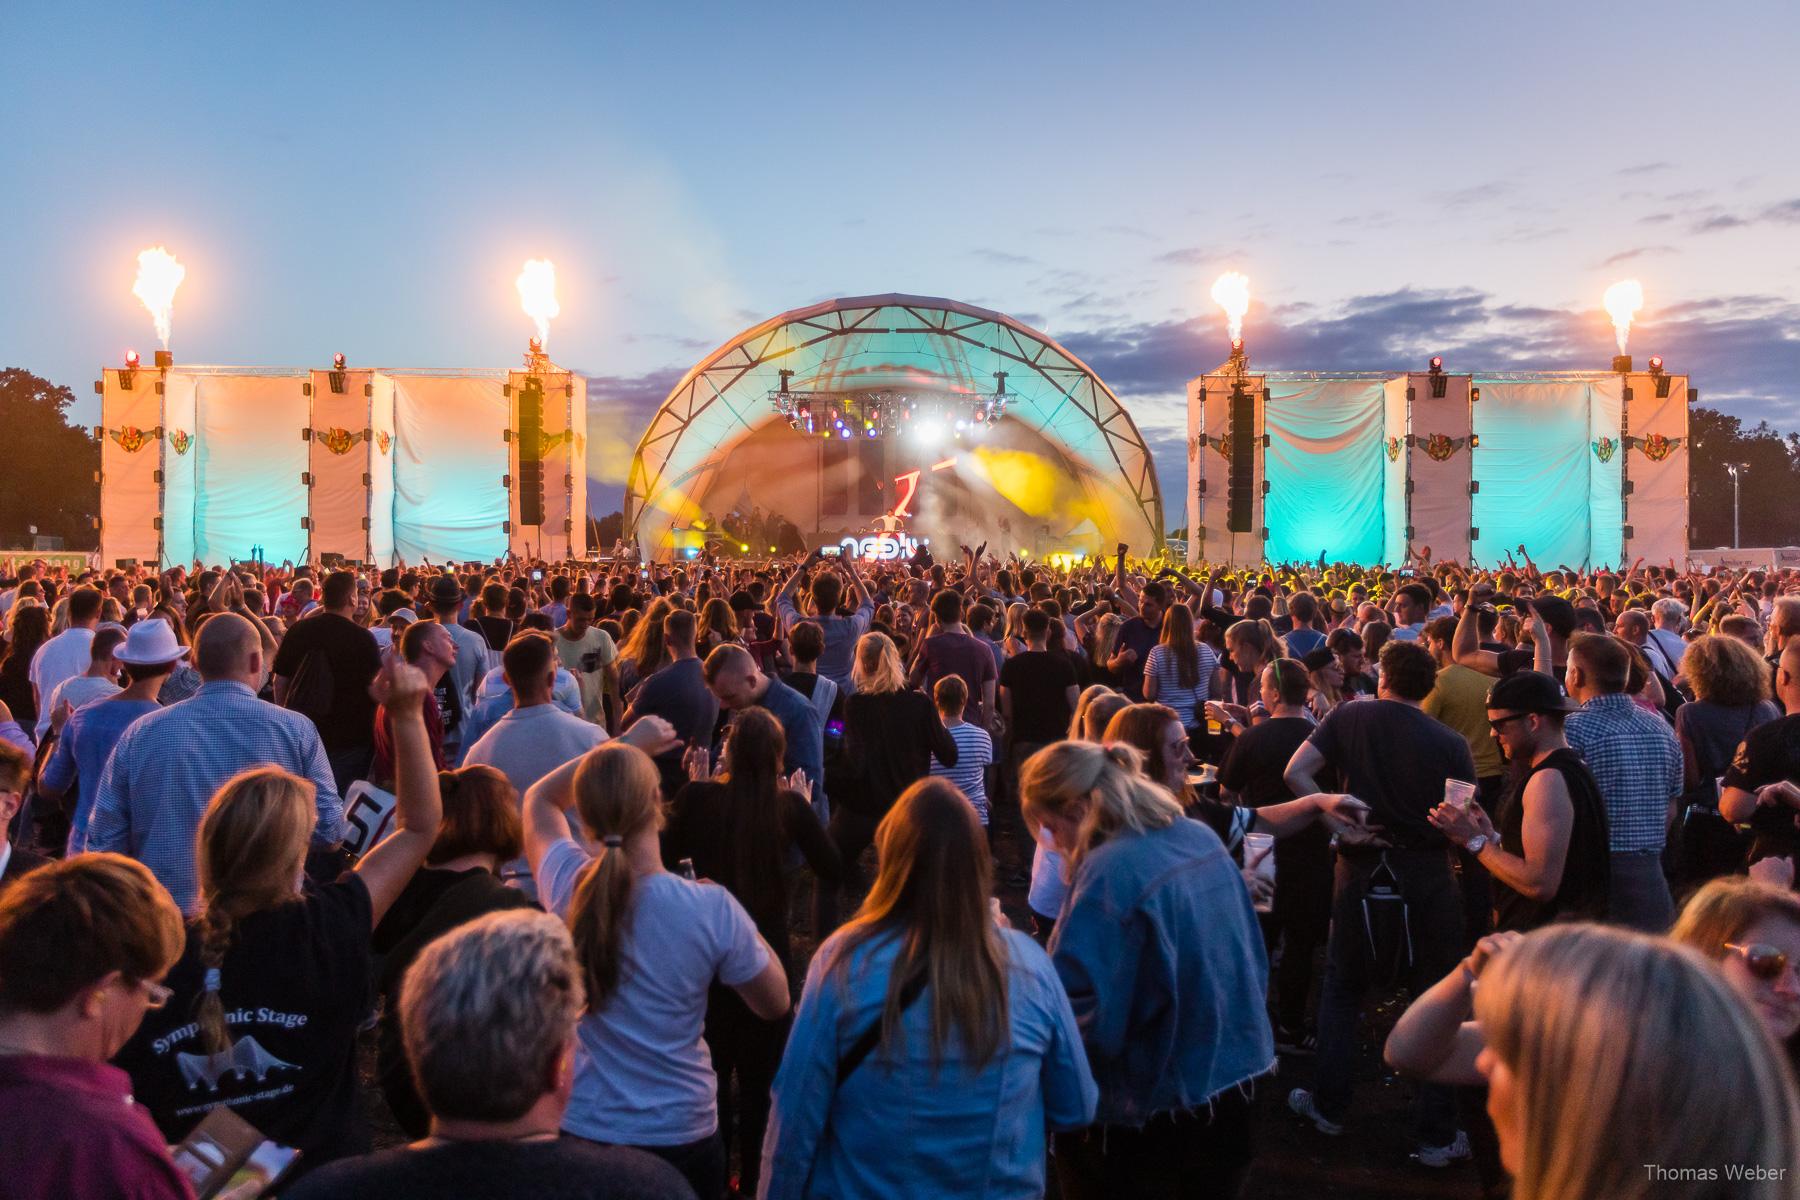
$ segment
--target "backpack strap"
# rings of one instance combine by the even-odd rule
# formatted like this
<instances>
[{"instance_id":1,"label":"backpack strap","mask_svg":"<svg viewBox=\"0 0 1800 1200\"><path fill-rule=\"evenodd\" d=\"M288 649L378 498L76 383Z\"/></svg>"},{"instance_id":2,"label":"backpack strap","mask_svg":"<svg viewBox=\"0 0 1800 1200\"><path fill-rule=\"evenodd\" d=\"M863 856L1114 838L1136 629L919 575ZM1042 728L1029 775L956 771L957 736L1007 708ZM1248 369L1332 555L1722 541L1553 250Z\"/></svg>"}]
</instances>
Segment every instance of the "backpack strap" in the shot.
<instances>
[{"instance_id":1,"label":"backpack strap","mask_svg":"<svg viewBox=\"0 0 1800 1200\"><path fill-rule=\"evenodd\" d=\"M880 1043L882 1022L879 1012L875 1019L852 1044L838 1063L836 1078L837 1084L840 1088ZM922 994L926 984L926 973L922 972L903 987L899 998L901 1015L907 1013Z\"/></svg>"}]
</instances>

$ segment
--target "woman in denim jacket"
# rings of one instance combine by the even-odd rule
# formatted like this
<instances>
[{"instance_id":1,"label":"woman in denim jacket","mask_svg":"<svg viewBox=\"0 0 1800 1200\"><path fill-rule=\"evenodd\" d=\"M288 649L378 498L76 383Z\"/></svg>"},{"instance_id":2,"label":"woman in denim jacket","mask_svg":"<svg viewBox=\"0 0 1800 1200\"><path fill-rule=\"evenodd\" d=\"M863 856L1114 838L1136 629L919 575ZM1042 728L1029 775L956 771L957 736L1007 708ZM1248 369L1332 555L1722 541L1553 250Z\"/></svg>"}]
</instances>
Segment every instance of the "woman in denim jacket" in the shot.
<instances>
[{"instance_id":1,"label":"woman in denim jacket","mask_svg":"<svg viewBox=\"0 0 1800 1200\"><path fill-rule=\"evenodd\" d=\"M822 945L814 957L773 1093L759 1196L766 1198L954 1196L962 1200L1020 1200L1044 1195L1047 1130L1079 1129L1093 1120L1096 1093L1068 1001L1049 959L1029 936L1003 927L990 903L990 858L973 809L948 780L929 777L903 792L876 832L880 874L857 916Z\"/></svg>"},{"instance_id":2,"label":"woman in denim jacket","mask_svg":"<svg viewBox=\"0 0 1800 1200\"><path fill-rule=\"evenodd\" d=\"M1072 870L1072 886L1049 946L1055 966L1069 995L1100 1093L1095 1125L1055 1139L1055 1161L1063 1197L1235 1197L1251 1160L1252 1080L1273 1070L1276 1056L1264 1005L1268 962L1249 894L1223 843L1209 827L1184 817L1179 803L1166 789L1140 775L1133 747L1070 741L1048 747L1026 762L1020 783L1026 821L1049 830Z\"/></svg>"}]
</instances>

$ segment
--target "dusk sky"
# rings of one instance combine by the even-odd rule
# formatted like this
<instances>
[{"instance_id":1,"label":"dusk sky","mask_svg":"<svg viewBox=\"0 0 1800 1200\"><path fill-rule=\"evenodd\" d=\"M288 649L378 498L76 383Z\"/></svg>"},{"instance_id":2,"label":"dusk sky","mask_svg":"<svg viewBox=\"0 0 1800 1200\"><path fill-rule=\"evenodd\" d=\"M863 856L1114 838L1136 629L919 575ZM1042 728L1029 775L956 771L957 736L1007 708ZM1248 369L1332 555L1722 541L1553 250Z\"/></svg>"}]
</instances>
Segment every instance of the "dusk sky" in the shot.
<instances>
[{"instance_id":1,"label":"dusk sky","mask_svg":"<svg viewBox=\"0 0 1800 1200\"><path fill-rule=\"evenodd\" d=\"M964 2L960 4L108 5L11 3L0 9L0 367L19 366L74 389L81 420L95 420L97 370L156 340L130 289L138 249L165 243L189 268L174 311L173 350L183 362L322 366L336 350L363 365L509 366L530 332L511 283L525 257L553 258L562 286L552 356L594 378L594 432L630 444L675 377L704 353L759 319L824 298L896 291L954 298L1007 312L1068 345L1119 393L1155 446L1166 489L1179 486L1182 381L1223 359L1226 341L1207 289L1223 269L1251 276L1250 355L1269 369L1401 369L1442 352L1453 369L1605 367L1614 348L1598 298L1611 280L1638 277L1648 298L1631 349L1691 373L1707 405L1800 430L1800 77L1800 7L1790 3L1245 4Z\"/></svg>"}]
</instances>

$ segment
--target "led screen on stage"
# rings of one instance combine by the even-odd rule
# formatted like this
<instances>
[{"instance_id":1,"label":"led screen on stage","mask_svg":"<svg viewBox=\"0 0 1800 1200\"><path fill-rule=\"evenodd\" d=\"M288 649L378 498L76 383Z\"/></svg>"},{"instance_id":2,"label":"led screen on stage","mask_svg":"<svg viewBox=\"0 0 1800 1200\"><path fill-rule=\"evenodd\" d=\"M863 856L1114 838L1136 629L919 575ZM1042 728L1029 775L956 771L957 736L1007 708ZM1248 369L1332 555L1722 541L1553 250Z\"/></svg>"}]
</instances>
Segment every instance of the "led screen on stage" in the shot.
<instances>
[{"instance_id":1,"label":"led screen on stage","mask_svg":"<svg viewBox=\"0 0 1800 1200\"><path fill-rule=\"evenodd\" d=\"M1376 565L1384 558L1384 388L1381 380L1269 381L1265 474L1269 487L1263 515L1269 533L1264 552L1270 562L1315 562L1323 552L1332 560Z\"/></svg>"},{"instance_id":2,"label":"led screen on stage","mask_svg":"<svg viewBox=\"0 0 1800 1200\"><path fill-rule=\"evenodd\" d=\"M308 541L302 522L308 515L308 494L302 478L308 469L308 444L302 435L311 418L302 376L257 376L199 375L195 401L197 429L194 528L194 556L209 565L249 559L256 550L270 564L305 560Z\"/></svg>"},{"instance_id":3,"label":"led screen on stage","mask_svg":"<svg viewBox=\"0 0 1800 1200\"><path fill-rule=\"evenodd\" d=\"M396 557L411 564L423 559L490 562L507 554L508 490L504 482L508 471L509 402L504 393L504 377L435 376L394 373L394 540Z\"/></svg>"}]
</instances>

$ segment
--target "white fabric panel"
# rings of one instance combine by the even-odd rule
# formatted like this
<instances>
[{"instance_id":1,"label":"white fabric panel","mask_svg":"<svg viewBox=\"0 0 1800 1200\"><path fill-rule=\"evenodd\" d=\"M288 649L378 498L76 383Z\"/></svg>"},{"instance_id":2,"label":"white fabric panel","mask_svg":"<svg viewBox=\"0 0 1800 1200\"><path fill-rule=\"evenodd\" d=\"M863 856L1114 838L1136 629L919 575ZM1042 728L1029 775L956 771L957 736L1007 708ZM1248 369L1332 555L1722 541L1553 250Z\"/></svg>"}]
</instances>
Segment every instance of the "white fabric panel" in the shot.
<instances>
[{"instance_id":1,"label":"white fabric panel","mask_svg":"<svg viewBox=\"0 0 1800 1200\"><path fill-rule=\"evenodd\" d=\"M146 565L159 562L160 538L156 523L161 514L161 497L156 475L160 467L160 440L162 432L162 398L157 392L158 371L142 369L132 372L132 387L121 387L120 370L106 369L102 381L102 430L101 563L108 566L121 559L133 559Z\"/></svg>"},{"instance_id":2,"label":"white fabric panel","mask_svg":"<svg viewBox=\"0 0 1800 1200\"><path fill-rule=\"evenodd\" d=\"M1269 441L1263 472L1269 483L1264 522L1269 532L1264 554L1271 562L1312 562L1324 554L1331 559L1366 565L1378 563L1383 555L1383 467L1382 432L1385 421L1383 384L1375 380L1313 380L1296 382L1280 381L1270 384L1265 419Z\"/></svg>"},{"instance_id":3,"label":"white fabric panel","mask_svg":"<svg viewBox=\"0 0 1800 1200\"><path fill-rule=\"evenodd\" d=\"M1467 562L1469 555L1471 452L1469 441L1471 430L1470 377L1459 375L1444 375L1445 397L1433 398L1429 373L1414 373L1407 378L1413 394L1410 413L1413 441L1407 461L1413 485L1410 507L1413 546L1421 552L1429 546L1432 561Z\"/></svg>"},{"instance_id":4,"label":"white fabric panel","mask_svg":"<svg viewBox=\"0 0 1800 1200\"><path fill-rule=\"evenodd\" d=\"M163 420L165 430L161 455L164 475L162 507L163 513L162 550L164 566L190 565L196 557L194 529L198 449L196 410L197 377L177 370L169 372L164 379Z\"/></svg>"},{"instance_id":5,"label":"white fabric panel","mask_svg":"<svg viewBox=\"0 0 1800 1200\"><path fill-rule=\"evenodd\" d=\"M1590 546L1585 565L1594 569L1618 566L1622 551L1622 470L1625 454L1621 443L1624 377L1615 374L1594 381L1589 392L1590 424L1589 494L1590 498Z\"/></svg>"},{"instance_id":6,"label":"white fabric panel","mask_svg":"<svg viewBox=\"0 0 1800 1200\"><path fill-rule=\"evenodd\" d=\"M1382 561L1387 564L1399 564L1405 557L1408 524L1410 518L1406 486L1408 475L1408 439L1409 429L1407 396L1408 378L1401 376L1385 381L1383 385L1382 477L1383 541Z\"/></svg>"},{"instance_id":7,"label":"white fabric panel","mask_svg":"<svg viewBox=\"0 0 1800 1200\"><path fill-rule=\"evenodd\" d=\"M587 499L589 474L588 457L588 418L587 381L585 377L572 375L573 395L570 406L571 445L570 466L572 485L570 504L571 529L569 553L570 558L581 558L587 555L590 531Z\"/></svg>"},{"instance_id":8,"label":"white fabric panel","mask_svg":"<svg viewBox=\"0 0 1800 1200\"><path fill-rule=\"evenodd\" d=\"M1473 503L1473 522L1480 532L1473 548L1473 560L1480 566L1504 566L1504 553L1522 544L1545 570L1564 564L1577 567L1591 552L1589 529L1589 382L1510 382L1475 378L1483 397L1475 407L1475 432L1481 440L1474 458L1474 474L1480 486Z\"/></svg>"},{"instance_id":9,"label":"white fabric panel","mask_svg":"<svg viewBox=\"0 0 1800 1200\"><path fill-rule=\"evenodd\" d=\"M394 550L397 558L413 564L428 556L434 560L491 561L507 553L508 490L503 481L508 473L508 404L501 377L446 377L394 374L395 458Z\"/></svg>"},{"instance_id":10,"label":"white fabric panel","mask_svg":"<svg viewBox=\"0 0 1800 1200\"><path fill-rule=\"evenodd\" d=\"M369 491L369 550L372 562L383 567L393 565L395 558L394 532L395 482L395 386L392 377L377 372L372 379L372 395L369 401L369 422L374 435L368 458L371 481Z\"/></svg>"},{"instance_id":11,"label":"white fabric panel","mask_svg":"<svg viewBox=\"0 0 1800 1200\"><path fill-rule=\"evenodd\" d=\"M1187 533L1187 563L1191 566L1200 565L1203 540L1201 532L1201 493L1207 459L1201 444L1204 432L1202 396L1207 377L1201 376L1189 381L1187 388L1187 483L1185 499L1185 526Z\"/></svg>"},{"instance_id":12,"label":"white fabric panel","mask_svg":"<svg viewBox=\"0 0 1800 1200\"><path fill-rule=\"evenodd\" d=\"M1683 563L1688 550L1689 514L1688 377L1670 376L1667 397L1657 398L1654 377L1633 374L1630 378L1631 397L1626 406L1625 471L1633 489L1626 501L1625 523L1632 531L1621 558L1627 567L1641 556L1650 564Z\"/></svg>"},{"instance_id":13,"label":"white fabric panel","mask_svg":"<svg viewBox=\"0 0 1800 1200\"><path fill-rule=\"evenodd\" d=\"M338 554L359 562L368 556L368 536L363 524L368 512L372 430L369 419L370 397L364 393L372 378L371 370L343 371L342 392L331 391L331 370L312 371L310 466L312 481L310 492L310 553L316 562L325 554Z\"/></svg>"},{"instance_id":14,"label":"white fabric panel","mask_svg":"<svg viewBox=\"0 0 1800 1200\"><path fill-rule=\"evenodd\" d=\"M300 562L306 558L307 532L302 525L308 502L302 476L308 470L308 445L302 436L309 420L309 398L304 394L303 378L209 375L198 379L196 402L198 428L195 533L195 556L210 566L249 559L257 546L267 563Z\"/></svg>"}]
</instances>

